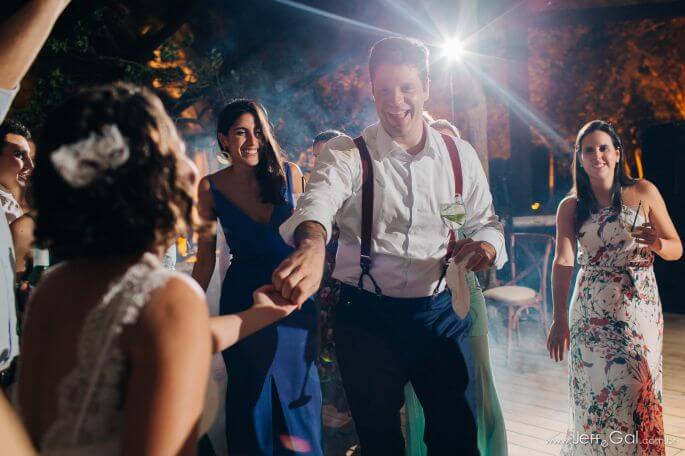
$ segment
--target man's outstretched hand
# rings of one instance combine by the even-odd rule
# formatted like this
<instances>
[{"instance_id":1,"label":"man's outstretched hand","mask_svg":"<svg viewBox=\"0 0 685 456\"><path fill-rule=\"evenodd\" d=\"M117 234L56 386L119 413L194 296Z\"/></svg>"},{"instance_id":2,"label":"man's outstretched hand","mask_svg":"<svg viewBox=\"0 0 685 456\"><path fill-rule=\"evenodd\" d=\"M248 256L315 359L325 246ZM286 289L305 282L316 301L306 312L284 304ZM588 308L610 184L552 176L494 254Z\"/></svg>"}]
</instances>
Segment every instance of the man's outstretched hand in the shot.
<instances>
[{"instance_id":1,"label":"man's outstretched hand","mask_svg":"<svg viewBox=\"0 0 685 456\"><path fill-rule=\"evenodd\" d=\"M325 231L322 226L314 222L305 222L296 231L296 240L300 239L296 250L279 265L272 274L273 287L282 294L283 298L291 302L300 308L305 301L319 289L322 277L325 258Z\"/></svg>"}]
</instances>

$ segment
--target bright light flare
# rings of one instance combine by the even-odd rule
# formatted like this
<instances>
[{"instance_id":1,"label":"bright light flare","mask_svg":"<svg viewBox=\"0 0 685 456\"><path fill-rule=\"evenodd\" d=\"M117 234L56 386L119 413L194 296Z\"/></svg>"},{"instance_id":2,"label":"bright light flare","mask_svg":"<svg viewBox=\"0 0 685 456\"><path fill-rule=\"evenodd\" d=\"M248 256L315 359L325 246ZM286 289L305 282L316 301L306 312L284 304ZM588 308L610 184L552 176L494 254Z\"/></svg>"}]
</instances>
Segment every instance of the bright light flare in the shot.
<instances>
[{"instance_id":1,"label":"bright light flare","mask_svg":"<svg viewBox=\"0 0 685 456\"><path fill-rule=\"evenodd\" d=\"M451 62L457 62L462 60L464 53L464 43L457 39L452 39L445 42L442 47L444 56Z\"/></svg>"}]
</instances>

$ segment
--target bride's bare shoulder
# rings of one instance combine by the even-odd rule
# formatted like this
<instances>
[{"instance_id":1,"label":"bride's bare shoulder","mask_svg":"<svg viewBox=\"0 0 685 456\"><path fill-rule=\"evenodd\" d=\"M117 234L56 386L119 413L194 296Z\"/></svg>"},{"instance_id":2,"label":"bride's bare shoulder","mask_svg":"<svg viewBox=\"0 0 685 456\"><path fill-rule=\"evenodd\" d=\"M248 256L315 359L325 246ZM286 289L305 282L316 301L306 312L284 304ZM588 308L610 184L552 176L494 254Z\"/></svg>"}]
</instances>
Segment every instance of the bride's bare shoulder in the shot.
<instances>
[{"instance_id":1,"label":"bride's bare shoulder","mask_svg":"<svg viewBox=\"0 0 685 456\"><path fill-rule=\"evenodd\" d=\"M158 338L173 335L182 339L186 337L192 338L203 334L209 336L209 315L203 292L194 280L180 273L172 273L163 285L152 292L146 305L142 308L139 318L136 332L146 338Z\"/></svg>"}]
</instances>

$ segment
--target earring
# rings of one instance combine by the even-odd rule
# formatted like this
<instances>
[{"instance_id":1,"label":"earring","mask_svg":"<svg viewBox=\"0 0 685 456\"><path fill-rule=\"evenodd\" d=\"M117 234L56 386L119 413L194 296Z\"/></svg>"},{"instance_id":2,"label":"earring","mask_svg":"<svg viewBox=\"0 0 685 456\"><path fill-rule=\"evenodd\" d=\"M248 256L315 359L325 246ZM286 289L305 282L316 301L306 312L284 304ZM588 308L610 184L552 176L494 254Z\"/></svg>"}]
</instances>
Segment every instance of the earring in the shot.
<instances>
[{"instance_id":1,"label":"earring","mask_svg":"<svg viewBox=\"0 0 685 456\"><path fill-rule=\"evenodd\" d=\"M219 146L219 152L217 155L217 160L222 164L227 166L231 166L232 165L232 161L229 152L223 149L223 148L220 143Z\"/></svg>"}]
</instances>

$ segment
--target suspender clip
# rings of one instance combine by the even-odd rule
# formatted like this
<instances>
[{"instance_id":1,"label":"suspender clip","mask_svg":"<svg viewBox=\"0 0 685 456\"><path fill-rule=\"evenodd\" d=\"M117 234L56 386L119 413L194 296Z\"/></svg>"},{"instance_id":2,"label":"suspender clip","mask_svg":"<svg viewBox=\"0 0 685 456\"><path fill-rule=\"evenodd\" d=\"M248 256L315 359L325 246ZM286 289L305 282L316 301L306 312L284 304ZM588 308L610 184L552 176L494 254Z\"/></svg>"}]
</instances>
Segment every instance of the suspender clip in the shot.
<instances>
[{"instance_id":1,"label":"suspender clip","mask_svg":"<svg viewBox=\"0 0 685 456\"><path fill-rule=\"evenodd\" d=\"M359 278L358 285L359 290L363 290L363 282L364 276L368 276L374 286L375 294L380 298L382 295L382 291L370 272L371 260L370 256L362 254L360 257L360 261L361 273Z\"/></svg>"}]
</instances>

